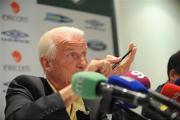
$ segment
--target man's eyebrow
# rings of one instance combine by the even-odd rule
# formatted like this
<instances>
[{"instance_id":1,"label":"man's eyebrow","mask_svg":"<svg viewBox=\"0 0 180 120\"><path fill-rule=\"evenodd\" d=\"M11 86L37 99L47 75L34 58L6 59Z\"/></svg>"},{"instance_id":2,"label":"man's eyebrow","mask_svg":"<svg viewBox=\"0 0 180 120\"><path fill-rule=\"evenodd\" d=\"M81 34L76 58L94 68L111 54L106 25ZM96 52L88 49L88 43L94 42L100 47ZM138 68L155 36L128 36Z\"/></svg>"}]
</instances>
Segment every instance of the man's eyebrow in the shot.
<instances>
[{"instance_id":1,"label":"man's eyebrow","mask_svg":"<svg viewBox=\"0 0 180 120\"><path fill-rule=\"evenodd\" d=\"M70 48L65 49L68 51L75 51L77 49Z\"/></svg>"},{"instance_id":2,"label":"man's eyebrow","mask_svg":"<svg viewBox=\"0 0 180 120\"><path fill-rule=\"evenodd\" d=\"M66 51L69 52L77 51L77 49L73 48L67 48Z\"/></svg>"}]
</instances>

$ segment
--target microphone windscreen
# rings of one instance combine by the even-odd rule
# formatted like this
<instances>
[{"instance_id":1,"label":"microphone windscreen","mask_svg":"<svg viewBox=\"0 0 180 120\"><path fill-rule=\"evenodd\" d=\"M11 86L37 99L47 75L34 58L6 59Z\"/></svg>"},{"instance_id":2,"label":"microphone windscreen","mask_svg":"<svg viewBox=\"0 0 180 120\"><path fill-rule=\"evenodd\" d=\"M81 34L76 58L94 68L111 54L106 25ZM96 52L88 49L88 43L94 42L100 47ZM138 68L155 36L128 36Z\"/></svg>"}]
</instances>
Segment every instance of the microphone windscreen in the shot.
<instances>
[{"instance_id":1,"label":"microphone windscreen","mask_svg":"<svg viewBox=\"0 0 180 120\"><path fill-rule=\"evenodd\" d=\"M177 80L176 78L175 85L176 85L180 86L180 78L178 78Z\"/></svg>"},{"instance_id":2,"label":"microphone windscreen","mask_svg":"<svg viewBox=\"0 0 180 120\"><path fill-rule=\"evenodd\" d=\"M142 73L138 71L129 71L127 72L126 72L122 75L125 76L126 76L134 79L140 82L141 83L148 89L151 87L150 79Z\"/></svg>"},{"instance_id":3,"label":"microphone windscreen","mask_svg":"<svg viewBox=\"0 0 180 120\"><path fill-rule=\"evenodd\" d=\"M129 77L116 75L113 75L108 78L108 83L111 84L125 88L131 90L139 92L146 93L148 92L147 88L141 83L138 81L134 79Z\"/></svg>"},{"instance_id":4,"label":"microphone windscreen","mask_svg":"<svg viewBox=\"0 0 180 120\"><path fill-rule=\"evenodd\" d=\"M97 85L101 82L106 82L106 77L103 75L99 73L95 72L80 72L73 74L72 79L72 88L74 92L78 95L79 95L83 98L90 99L94 99L99 98L96 94L96 89Z\"/></svg>"},{"instance_id":5,"label":"microphone windscreen","mask_svg":"<svg viewBox=\"0 0 180 120\"><path fill-rule=\"evenodd\" d=\"M180 102L180 86L174 85L176 84L168 83L166 84L165 84L161 90L160 94L161 92L161 94L166 96L177 101L178 102Z\"/></svg>"}]
</instances>

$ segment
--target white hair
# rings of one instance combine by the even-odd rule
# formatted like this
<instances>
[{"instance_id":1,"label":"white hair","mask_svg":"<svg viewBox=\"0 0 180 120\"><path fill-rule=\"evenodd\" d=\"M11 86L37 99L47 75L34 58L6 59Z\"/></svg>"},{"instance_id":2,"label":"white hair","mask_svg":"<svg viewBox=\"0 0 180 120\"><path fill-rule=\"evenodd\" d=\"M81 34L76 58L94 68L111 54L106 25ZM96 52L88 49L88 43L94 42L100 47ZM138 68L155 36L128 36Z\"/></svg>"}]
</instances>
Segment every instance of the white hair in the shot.
<instances>
[{"instance_id":1,"label":"white hair","mask_svg":"<svg viewBox=\"0 0 180 120\"><path fill-rule=\"evenodd\" d=\"M81 30L77 28L73 27L59 27L52 29L41 36L40 40L38 44L39 52L39 58L44 57L42 56L46 56L48 59L53 60L55 59L56 55L56 43L54 39L54 34L56 37L57 33L61 38L58 39L70 39L72 38L74 34L78 34L82 36L84 36L84 32Z\"/></svg>"}]
</instances>

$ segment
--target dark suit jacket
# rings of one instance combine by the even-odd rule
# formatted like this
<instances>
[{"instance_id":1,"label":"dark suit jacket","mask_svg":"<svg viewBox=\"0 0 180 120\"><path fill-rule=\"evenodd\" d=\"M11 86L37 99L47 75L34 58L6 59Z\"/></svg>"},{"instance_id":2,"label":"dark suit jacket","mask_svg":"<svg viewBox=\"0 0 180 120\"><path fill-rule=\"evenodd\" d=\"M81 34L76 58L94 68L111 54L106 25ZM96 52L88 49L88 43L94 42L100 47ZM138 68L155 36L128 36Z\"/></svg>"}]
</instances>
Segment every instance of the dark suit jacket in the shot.
<instances>
[{"instance_id":1,"label":"dark suit jacket","mask_svg":"<svg viewBox=\"0 0 180 120\"><path fill-rule=\"evenodd\" d=\"M7 120L59 120L70 120L63 101L60 94L58 93L54 93L50 86L49 85L46 79L39 77L25 75L21 75L21 76L16 77L10 84L7 91L6 97L5 118ZM85 105L88 110L90 110L90 115L86 115L78 110L77 114L76 112L78 120L107 120L107 119L105 115L98 112L99 104L100 100L98 100L88 101L84 100Z\"/></svg>"}]
</instances>

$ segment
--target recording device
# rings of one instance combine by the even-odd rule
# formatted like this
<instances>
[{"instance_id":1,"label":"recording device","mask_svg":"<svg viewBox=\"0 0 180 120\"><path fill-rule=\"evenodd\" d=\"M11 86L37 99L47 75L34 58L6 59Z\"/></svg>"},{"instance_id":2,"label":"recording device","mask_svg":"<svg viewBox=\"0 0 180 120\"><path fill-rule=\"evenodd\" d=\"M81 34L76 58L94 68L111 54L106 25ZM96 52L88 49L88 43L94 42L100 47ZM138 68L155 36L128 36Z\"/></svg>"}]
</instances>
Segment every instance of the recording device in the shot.
<instances>
[{"instance_id":1,"label":"recording device","mask_svg":"<svg viewBox=\"0 0 180 120\"><path fill-rule=\"evenodd\" d=\"M104 95L107 92L111 92L113 97L114 97L131 104L132 102L132 105L141 105L145 104L144 101L148 102L147 100L147 96L150 98L152 98L168 106L170 106L178 110L180 110L180 104L176 102L176 101L172 99L162 95L150 89L144 89L146 88L141 89L142 90L138 92L132 91L132 90L136 89L137 86L143 86L138 82L137 81L135 86L131 86L131 84L129 81L129 77L128 79L125 77L115 77L114 81L117 81L114 83L110 84L110 83L112 76L109 79L107 84L106 80L107 81L105 76L99 73L93 72L81 72L74 74L72 78L72 85L74 92L82 97L89 99L95 99L99 97ZM122 84L121 80L125 80L127 81L126 86L121 86L125 84L120 85ZM140 92L145 93L148 91L147 95L139 93ZM124 88L130 88L132 89L130 90ZM139 89L140 88L142 87L138 87L138 88Z\"/></svg>"},{"instance_id":2,"label":"recording device","mask_svg":"<svg viewBox=\"0 0 180 120\"><path fill-rule=\"evenodd\" d=\"M108 78L108 83L111 84L119 86L127 89L139 92L146 93L148 92L147 88L142 84L138 81L134 79L129 77L116 75L113 75Z\"/></svg>"},{"instance_id":3,"label":"recording device","mask_svg":"<svg viewBox=\"0 0 180 120\"><path fill-rule=\"evenodd\" d=\"M121 60L116 63L112 65L112 69L113 69L117 66L118 66L121 61L127 57L125 56L127 56L133 51L131 50L130 50L120 59Z\"/></svg>"},{"instance_id":4,"label":"recording device","mask_svg":"<svg viewBox=\"0 0 180 120\"><path fill-rule=\"evenodd\" d=\"M99 73L93 72L78 72L80 73L75 73L72 78L72 88L75 93L79 95L83 98L88 99L96 99L102 97L106 100L106 99L110 99L106 96L112 97L111 102L122 102L120 101L136 106L141 105L145 106L149 105L153 106L153 108L157 110L161 113L162 111L162 114L166 113L160 109L159 110L160 106L155 105L156 102L162 104L163 104L171 108L178 110L180 110L179 107L180 104L173 100L151 90L148 90L148 95L141 93L126 89L122 87L117 85L113 85L109 83L107 83L107 80L105 76ZM170 111L168 117L173 118L172 120L178 120L179 117L178 116L177 112L174 112ZM126 79L126 77L123 78ZM172 109L167 109L170 110Z\"/></svg>"},{"instance_id":5,"label":"recording device","mask_svg":"<svg viewBox=\"0 0 180 120\"><path fill-rule=\"evenodd\" d=\"M161 94L166 96L170 98L175 100L176 101L180 103L180 86L175 85L175 84L170 83L166 83L163 87L160 92Z\"/></svg>"},{"instance_id":6,"label":"recording device","mask_svg":"<svg viewBox=\"0 0 180 120\"><path fill-rule=\"evenodd\" d=\"M88 99L96 99L100 97L100 96L102 97L106 96L107 93L111 93L112 98L118 99L124 101L133 105L142 105L147 103L148 101L147 96L144 94L136 92L117 86L110 84L109 85L106 81L108 80L102 74L95 72L77 72L79 73L75 73L72 77L72 88L74 92L78 95L79 95L83 98Z\"/></svg>"},{"instance_id":7,"label":"recording device","mask_svg":"<svg viewBox=\"0 0 180 120\"><path fill-rule=\"evenodd\" d=\"M171 106L166 106L168 105L163 104L160 102L152 100L151 102L152 103L148 105L148 108L143 109L148 113L146 117L150 117L153 120L157 120L155 119L162 120L180 120L180 114L178 110L178 109L175 108ZM179 97L180 91L179 92L180 88L180 87L176 85L169 83L168 83L164 85L160 92L161 94L166 96L177 101L178 102L180 95ZM143 112L141 113L146 115L145 112ZM146 105L145 107L147 107ZM157 114L158 113L160 114ZM164 116L166 117L163 117Z\"/></svg>"},{"instance_id":8,"label":"recording device","mask_svg":"<svg viewBox=\"0 0 180 120\"><path fill-rule=\"evenodd\" d=\"M171 106L169 107L161 103L167 103L165 104L171 105L173 104L174 106L179 103L177 103L171 99L170 98L174 98L171 96L175 96L177 100L177 97L179 97L178 93L180 93L179 90L180 90L178 86L175 87L175 85L171 86L167 84L167 85L164 86L162 90L163 95L170 96L167 98L151 90L148 90L148 97L149 95L150 99L149 104L147 104L143 107L149 106L149 112L152 113L153 116L155 116L154 114L156 114L155 120L156 119L162 119L162 116L160 115L163 115L172 120L178 120L179 118L179 113L176 111L174 111L174 107ZM150 85L150 81L143 73L136 71L132 71L125 73L126 77L122 76L113 76L109 77L108 83L115 85L116 85L129 89L136 91L142 92L145 93L147 92L146 88L147 89ZM141 85L142 82L144 86L148 86L144 88ZM168 101L168 100L170 100L169 104ZM158 113L160 114L158 116L157 112ZM128 78L131 77L131 79ZM152 117L151 115L150 117Z\"/></svg>"},{"instance_id":9,"label":"recording device","mask_svg":"<svg viewBox=\"0 0 180 120\"><path fill-rule=\"evenodd\" d=\"M121 102L125 101L130 104L135 106L140 105L147 104L148 102L147 96L144 94L136 92L129 90L113 85L111 85L107 83L107 79L101 74L96 72L78 72L80 73L75 73L72 77L72 88L75 93L79 95L83 98L88 99L97 99L101 96L103 98L101 103L102 108L99 110L102 112L109 113L113 113L123 109L119 105L120 100ZM138 114L127 108L124 108L125 112L132 116L134 120L146 120L146 118Z\"/></svg>"},{"instance_id":10,"label":"recording device","mask_svg":"<svg viewBox=\"0 0 180 120\"><path fill-rule=\"evenodd\" d=\"M170 83L166 83L162 88L160 92L162 95L167 96L167 97L172 99L178 102L179 104L180 102L180 86L178 86L174 84ZM178 111L176 109L170 108L166 106L161 104L159 108L160 108L159 110L163 111L163 113L170 116L171 120L180 120L180 115Z\"/></svg>"},{"instance_id":11,"label":"recording device","mask_svg":"<svg viewBox=\"0 0 180 120\"><path fill-rule=\"evenodd\" d=\"M132 71L130 71L123 73L123 76L125 76L135 79L135 80L140 82L141 83L148 89L151 87L150 79L145 75L143 73L136 70Z\"/></svg>"},{"instance_id":12,"label":"recording device","mask_svg":"<svg viewBox=\"0 0 180 120\"><path fill-rule=\"evenodd\" d=\"M141 83L145 86L147 86L146 91L145 89L143 92L144 94L147 90L148 91L147 95L150 97L151 97L159 102L168 106L170 106L178 110L180 110L180 104L174 100L163 95L161 95L161 94L154 91L150 89L147 88L149 88L148 86L150 86L150 81L148 77L147 77L142 73L138 71L130 71L132 72L128 72L128 74L125 74L126 76L135 78L135 80L140 82ZM127 82L128 87L126 85L126 88L131 88L129 87L131 86L129 82ZM123 82L120 80L116 80L116 82L120 82L119 84ZM137 87L138 86L133 86L133 88ZM127 81L129 80L123 79ZM123 87L125 86L120 86ZM142 92L142 91L138 91L141 92ZM138 82L137 84L139 84Z\"/></svg>"},{"instance_id":13,"label":"recording device","mask_svg":"<svg viewBox=\"0 0 180 120\"><path fill-rule=\"evenodd\" d=\"M158 99L158 101L152 100L153 97L149 97L149 94L147 95L137 92L132 91L118 86L116 85L111 85L108 83L107 82L106 77L99 73L93 72L80 72L73 75L72 84L73 91L77 94L86 99L96 99L100 97L100 96L104 98L105 100L109 98L107 98L107 93L110 93L110 97L114 98L113 102L118 102L122 101L135 106L140 105L146 106L148 104L152 106L153 106L153 108L157 110L161 113L166 115L171 118L174 118L171 120L178 120L179 117L178 116L177 112L172 112L171 109L164 110L164 111L159 108L161 107L160 105L158 106L157 104L161 103L162 96L160 96L160 103ZM167 112L167 110L170 110L170 112ZM129 111L126 107L125 109ZM121 109L120 107L119 109Z\"/></svg>"},{"instance_id":14,"label":"recording device","mask_svg":"<svg viewBox=\"0 0 180 120\"><path fill-rule=\"evenodd\" d=\"M177 102L171 98L165 97L167 96L161 95L161 94L154 91L150 89L148 91L148 96L151 97L156 100L163 104L167 105L167 106L175 109L180 111L180 103Z\"/></svg>"},{"instance_id":15,"label":"recording device","mask_svg":"<svg viewBox=\"0 0 180 120\"><path fill-rule=\"evenodd\" d=\"M143 106L142 115L148 118L151 118L151 120L180 120L180 116L178 111L175 110L171 107L169 107L157 101L153 100L151 100L149 105L147 105Z\"/></svg>"},{"instance_id":16,"label":"recording device","mask_svg":"<svg viewBox=\"0 0 180 120\"><path fill-rule=\"evenodd\" d=\"M108 78L108 83L111 84L119 86L123 88L127 88L126 89L138 92L147 93L148 91L143 84L142 84L138 81L134 79L129 77L116 75L113 75ZM137 106L132 105L126 102L127 101L120 102L120 100L118 105L122 107L120 108L126 108L124 109L129 108L136 108Z\"/></svg>"},{"instance_id":17,"label":"recording device","mask_svg":"<svg viewBox=\"0 0 180 120\"><path fill-rule=\"evenodd\" d=\"M150 87L150 82L148 78L143 74L137 71L129 71L125 73L124 72L123 76L115 75L110 76L108 80L108 83L111 84L120 86L127 89L139 92L146 93L147 95L148 89L146 89ZM134 106L125 102L122 103L124 104L118 104L122 106L122 108L135 108L138 106ZM138 81L136 80L138 77ZM143 83L145 84L141 84L141 82Z\"/></svg>"}]
</instances>

